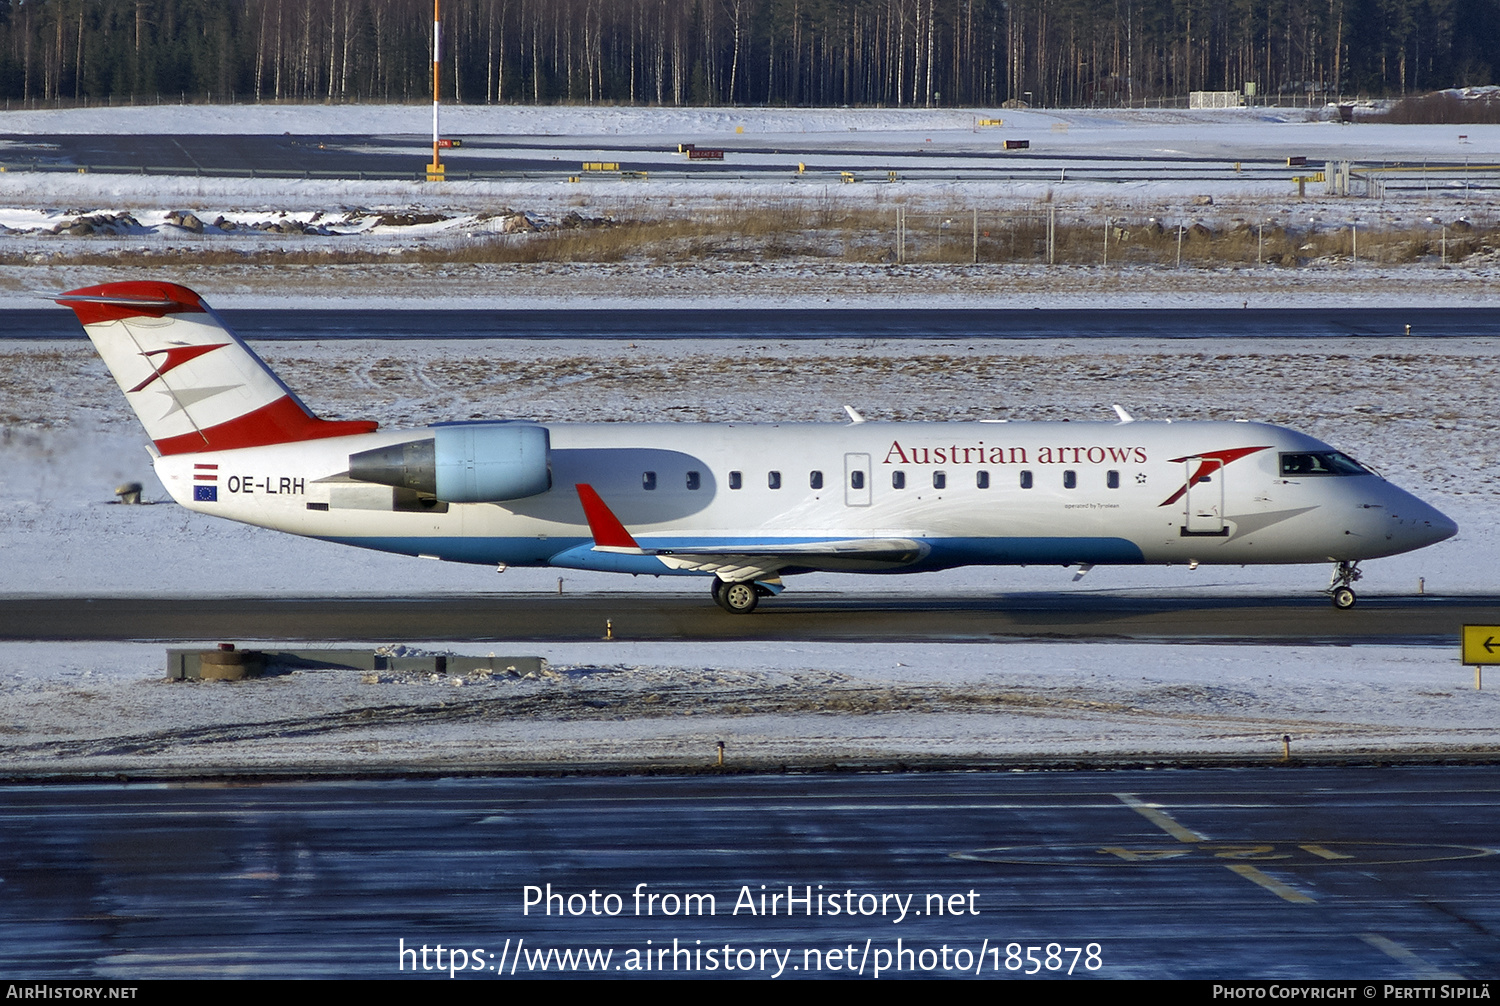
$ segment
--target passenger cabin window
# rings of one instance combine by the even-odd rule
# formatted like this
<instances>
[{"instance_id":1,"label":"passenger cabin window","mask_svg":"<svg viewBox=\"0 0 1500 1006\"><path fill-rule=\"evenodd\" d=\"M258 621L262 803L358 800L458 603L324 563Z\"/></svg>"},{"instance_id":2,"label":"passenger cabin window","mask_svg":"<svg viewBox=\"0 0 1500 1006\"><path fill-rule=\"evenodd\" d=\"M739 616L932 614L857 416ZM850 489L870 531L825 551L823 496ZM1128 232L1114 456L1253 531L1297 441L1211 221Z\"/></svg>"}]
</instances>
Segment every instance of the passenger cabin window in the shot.
<instances>
[{"instance_id":1,"label":"passenger cabin window","mask_svg":"<svg viewBox=\"0 0 1500 1006\"><path fill-rule=\"evenodd\" d=\"M1076 488L1077 482L1077 476L1075 471L1068 470L1063 473L1063 484L1066 489L1072 489Z\"/></svg>"},{"instance_id":2,"label":"passenger cabin window","mask_svg":"<svg viewBox=\"0 0 1500 1006\"><path fill-rule=\"evenodd\" d=\"M990 476L988 472L981 470L976 473L976 487L979 489L988 489L990 486Z\"/></svg>"},{"instance_id":3,"label":"passenger cabin window","mask_svg":"<svg viewBox=\"0 0 1500 1006\"><path fill-rule=\"evenodd\" d=\"M904 489L906 484L905 474L904 471L893 471L891 481L893 489Z\"/></svg>"},{"instance_id":4,"label":"passenger cabin window","mask_svg":"<svg viewBox=\"0 0 1500 1006\"><path fill-rule=\"evenodd\" d=\"M814 470L809 473L809 484L811 489L820 490L823 488L824 482L823 472Z\"/></svg>"},{"instance_id":5,"label":"passenger cabin window","mask_svg":"<svg viewBox=\"0 0 1500 1006\"><path fill-rule=\"evenodd\" d=\"M941 471L935 471L932 477L932 484L934 489L944 489L946 486L946 473Z\"/></svg>"},{"instance_id":6,"label":"passenger cabin window","mask_svg":"<svg viewBox=\"0 0 1500 1006\"><path fill-rule=\"evenodd\" d=\"M780 489L782 484L781 473L778 471L769 471L767 478L768 488L774 490Z\"/></svg>"},{"instance_id":7,"label":"passenger cabin window","mask_svg":"<svg viewBox=\"0 0 1500 1006\"><path fill-rule=\"evenodd\" d=\"M1118 489L1120 485L1120 472L1113 470L1107 472L1106 482L1109 489Z\"/></svg>"},{"instance_id":8,"label":"passenger cabin window","mask_svg":"<svg viewBox=\"0 0 1500 1006\"><path fill-rule=\"evenodd\" d=\"M657 486L657 474L653 471L648 471L643 473L642 480L643 489L648 490L655 490Z\"/></svg>"},{"instance_id":9,"label":"passenger cabin window","mask_svg":"<svg viewBox=\"0 0 1500 1006\"><path fill-rule=\"evenodd\" d=\"M738 490L742 488L742 473L739 471L730 471L728 478L728 485L731 490Z\"/></svg>"},{"instance_id":10,"label":"passenger cabin window","mask_svg":"<svg viewBox=\"0 0 1500 1006\"><path fill-rule=\"evenodd\" d=\"M1280 455L1280 471L1283 476L1342 476L1371 474L1367 469L1345 454L1335 451L1328 452L1284 453Z\"/></svg>"},{"instance_id":11,"label":"passenger cabin window","mask_svg":"<svg viewBox=\"0 0 1500 1006\"><path fill-rule=\"evenodd\" d=\"M1019 473L1019 480L1020 488L1025 489L1031 489L1033 486L1033 473L1028 470L1024 470Z\"/></svg>"},{"instance_id":12,"label":"passenger cabin window","mask_svg":"<svg viewBox=\"0 0 1500 1006\"><path fill-rule=\"evenodd\" d=\"M700 489L701 483L701 477L699 472L695 471L688 471L686 474L686 488L689 490L696 490Z\"/></svg>"},{"instance_id":13,"label":"passenger cabin window","mask_svg":"<svg viewBox=\"0 0 1500 1006\"><path fill-rule=\"evenodd\" d=\"M865 488L865 473L860 470L850 472L850 488L855 489L861 489Z\"/></svg>"}]
</instances>

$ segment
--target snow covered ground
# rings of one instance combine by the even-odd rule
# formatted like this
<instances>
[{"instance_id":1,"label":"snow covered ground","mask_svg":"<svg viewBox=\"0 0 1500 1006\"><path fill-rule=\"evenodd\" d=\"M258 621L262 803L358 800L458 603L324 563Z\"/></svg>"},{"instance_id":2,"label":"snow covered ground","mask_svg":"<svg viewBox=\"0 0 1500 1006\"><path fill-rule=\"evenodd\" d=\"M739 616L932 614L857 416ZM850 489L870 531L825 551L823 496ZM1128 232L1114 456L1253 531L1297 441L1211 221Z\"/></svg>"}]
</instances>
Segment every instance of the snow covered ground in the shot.
<instances>
[{"instance_id":1,"label":"snow covered ground","mask_svg":"<svg viewBox=\"0 0 1500 1006\"><path fill-rule=\"evenodd\" d=\"M557 674L533 680L363 682L357 674L305 673L235 684L165 685L160 645L0 643L0 771L170 771L176 768L470 766L509 762L694 766L711 760L715 739L754 764L1196 752L1275 757L1287 732L1297 753L1497 749L1496 708L1446 649L1050 644L851 646L615 644L526 647L553 660ZM283 377L321 414L407 425L474 416L532 416L546 420L837 420L845 402L876 418L1108 419L1116 402L1143 418L1256 418L1298 427L1352 453L1458 520L1459 537L1418 553L1368 564L1363 592L1496 593L1499 564L1494 346L1470 340L1320 340L1313 346L1268 338L1230 345L1139 341L655 344L648 355L625 343L279 343L261 348ZM558 573L441 565L297 539L193 515L168 504L128 508L110 502L116 483L139 479L159 502L140 429L85 343L0 343L0 595L223 592L223 569L235 568L235 594L554 591ZM372 301L495 307L587 304L1176 306L1311 303L1494 303L1497 281L1484 261L1469 267L1196 272L706 264L673 268L624 265L420 269L202 266L174 275L222 306L287 306ZM0 173L0 206L36 215L76 208L129 210L142 222L178 208L217 212L382 210L427 205L551 212L607 209L620 185L287 183ZM1257 113L1001 113L1009 124L1084 150L1173 150L1227 157L1270 151L1353 157L1500 156L1500 127L1436 127L1338 126L1287 114ZM454 109L452 132L787 139L815 131L856 146L868 135L950 147L981 142L972 112L571 109ZM1327 583L1322 567L1097 569L1076 585L1066 569L964 570L910 577L808 576L790 589L975 594L1017 590L1311 593ZM424 109L190 107L0 114L0 132L422 132ZM47 265L47 256L0 267L0 303L40 307L47 291L140 275L141 258L113 237L0 237L102 253L103 263ZM1224 189L1212 212L1374 212L1369 201L1319 201L1308 211L1279 193ZM1039 192L912 183L904 197L933 204L956 197L1034 201ZM566 590L676 590L680 584L566 572ZM1197 190L1144 184L1123 194L1140 205L1190 206ZM1379 210L1390 214L1461 211L1451 194ZM712 184L670 182L651 197L713 200ZM1053 193L1078 208L1102 197L1088 186ZM152 239L187 247L212 239L163 232ZM884 199L874 185L838 198ZM785 198L791 182L751 198Z\"/></svg>"},{"instance_id":2,"label":"snow covered ground","mask_svg":"<svg viewBox=\"0 0 1500 1006\"><path fill-rule=\"evenodd\" d=\"M1257 647L1139 644L740 644L709 649L695 643L618 643L529 645L552 662L538 678L363 675L358 672L308 671L244 682L165 683L160 645L0 643L0 775L105 772L153 774L476 770L503 767L694 770L712 765L722 739L729 768L863 766L1110 761L1209 755L1272 762L1290 734L1293 756L1494 752L1500 696L1472 689L1472 675L1447 653L1411 647ZM429 650L485 651L433 642Z\"/></svg>"}]
</instances>

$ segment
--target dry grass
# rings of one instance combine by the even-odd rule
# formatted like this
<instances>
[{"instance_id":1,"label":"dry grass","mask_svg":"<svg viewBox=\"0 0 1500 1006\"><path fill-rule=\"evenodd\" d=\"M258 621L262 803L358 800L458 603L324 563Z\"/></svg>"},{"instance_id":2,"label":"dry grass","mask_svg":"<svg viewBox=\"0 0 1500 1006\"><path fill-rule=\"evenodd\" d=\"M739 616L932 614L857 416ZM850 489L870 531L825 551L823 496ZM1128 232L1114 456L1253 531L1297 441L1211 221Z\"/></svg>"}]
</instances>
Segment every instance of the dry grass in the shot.
<instances>
[{"instance_id":1,"label":"dry grass","mask_svg":"<svg viewBox=\"0 0 1500 1006\"><path fill-rule=\"evenodd\" d=\"M979 211L977 222L971 209L907 213L904 255L897 250L896 208L854 205L831 200L750 206L732 204L659 210L633 219L572 220L561 226L530 232L444 240L399 249L331 247L329 238L305 237L306 247L265 249L232 245L74 252L64 255L0 255L2 265L117 266L126 258L161 267L259 265L316 267L381 263L421 265L459 264L769 262L830 259L857 262L1036 264L1111 265L1218 267L1264 263L1293 268L1352 259L1356 248L1361 261L1398 265L1442 259L1453 264L1500 247L1500 227L1494 222L1453 222L1445 234L1440 225L1423 223L1360 228L1356 237L1346 225L1260 226L1240 221L1212 228L1183 219L1155 218L1105 205L1081 218L1074 210L1056 215L1053 248L1048 249L1048 209L1045 204L1019 211Z\"/></svg>"},{"instance_id":2,"label":"dry grass","mask_svg":"<svg viewBox=\"0 0 1500 1006\"><path fill-rule=\"evenodd\" d=\"M1384 110L1359 115L1360 121L1375 121L1406 124L1437 124L1492 123L1500 122L1500 95L1488 93L1466 98L1447 92L1437 92L1430 94L1403 98Z\"/></svg>"}]
</instances>

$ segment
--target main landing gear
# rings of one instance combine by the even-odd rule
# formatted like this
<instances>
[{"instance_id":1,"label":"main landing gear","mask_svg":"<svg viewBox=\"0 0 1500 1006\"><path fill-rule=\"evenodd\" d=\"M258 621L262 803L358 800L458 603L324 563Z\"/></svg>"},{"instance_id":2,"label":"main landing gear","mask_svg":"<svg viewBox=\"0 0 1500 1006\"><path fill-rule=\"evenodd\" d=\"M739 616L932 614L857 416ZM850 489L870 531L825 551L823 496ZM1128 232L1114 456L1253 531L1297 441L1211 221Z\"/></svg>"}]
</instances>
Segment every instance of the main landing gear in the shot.
<instances>
[{"instance_id":1,"label":"main landing gear","mask_svg":"<svg viewBox=\"0 0 1500 1006\"><path fill-rule=\"evenodd\" d=\"M1338 561L1335 565L1328 592L1336 609L1345 610L1352 608L1356 603L1357 597L1351 585L1362 577L1362 573L1358 568L1358 561Z\"/></svg>"},{"instance_id":2,"label":"main landing gear","mask_svg":"<svg viewBox=\"0 0 1500 1006\"><path fill-rule=\"evenodd\" d=\"M712 591L715 602L726 611L735 614L747 614L754 611L762 594L762 590L753 582L748 581L726 582L715 577L712 586Z\"/></svg>"}]
</instances>

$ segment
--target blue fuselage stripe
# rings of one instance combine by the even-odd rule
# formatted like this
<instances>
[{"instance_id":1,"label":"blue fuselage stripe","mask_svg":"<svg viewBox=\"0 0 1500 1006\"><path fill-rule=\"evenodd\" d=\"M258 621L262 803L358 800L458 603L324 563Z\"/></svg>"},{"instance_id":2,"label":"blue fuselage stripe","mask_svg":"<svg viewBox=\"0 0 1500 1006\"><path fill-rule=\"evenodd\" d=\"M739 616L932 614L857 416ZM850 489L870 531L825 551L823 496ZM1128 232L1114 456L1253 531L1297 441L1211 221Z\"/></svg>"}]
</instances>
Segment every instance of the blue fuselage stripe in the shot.
<instances>
[{"instance_id":1,"label":"blue fuselage stripe","mask_svg":"<svg viewBox=\"0 0 1500 1006\"><path fill-rule=\"evenodd\" d=\"M1010 537L988 538L963 537L916 539L928 546L929 551L920 561L893 571L903 572L941 569L969 565L1081 564L1141 564L1145 559L1138 545L1119 537ZM512 537L367 537L321 536L323 540L394 553L435 556L448 561L490 565L547 566L565 553L591 552L589 537L551 537L544 539ZM816 543L819 539L741 538L707 539L672 538L642 542L647 548L715 548L731 554L737 546ZM589 568L636 566L642 559L651 572L670 573L654 557L633 555L634 563L589 562ZM602 558L606 553L591 553ZM564 560L569 567L577 564Z\"/></svg>"}]
</instances>

